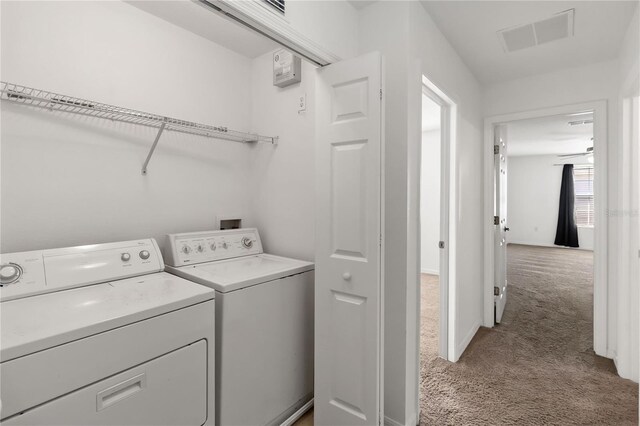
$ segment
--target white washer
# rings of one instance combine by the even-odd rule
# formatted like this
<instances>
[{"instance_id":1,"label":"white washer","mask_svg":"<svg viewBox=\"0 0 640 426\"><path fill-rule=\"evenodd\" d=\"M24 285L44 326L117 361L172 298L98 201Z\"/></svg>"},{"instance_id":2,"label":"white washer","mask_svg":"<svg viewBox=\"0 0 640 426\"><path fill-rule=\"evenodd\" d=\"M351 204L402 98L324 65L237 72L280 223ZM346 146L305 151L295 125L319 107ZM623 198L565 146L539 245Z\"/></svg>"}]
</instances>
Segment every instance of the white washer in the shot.
<instances>
[{"instance_id":1,"label":"white washer","mask_svg":"<svg viewBox=\"0 0 640 426\"><path fill-rule=\"evenodd\" d=\"M214 291L162 271L164 266L160 251L154 239L132 241L0 255L0 377L1 421L3 425L191 425L214 424L215 415L213 394L215 387L214 364Z\"/></svg>"},{"instance_id":2,"label":"white washer","mask_svg":"<svg viewBox=\"0 0 640 426\"><path fill-rule=\"evenodd\" d=\"M246 229L200 232L168 235L166 251L167 271L212 288L216 291L216 424L221 425L263 425L280 424L299 414L311 402L313 393L314 313L314 263L264 254L257 229Z\"/></svg>"}]
</instances>

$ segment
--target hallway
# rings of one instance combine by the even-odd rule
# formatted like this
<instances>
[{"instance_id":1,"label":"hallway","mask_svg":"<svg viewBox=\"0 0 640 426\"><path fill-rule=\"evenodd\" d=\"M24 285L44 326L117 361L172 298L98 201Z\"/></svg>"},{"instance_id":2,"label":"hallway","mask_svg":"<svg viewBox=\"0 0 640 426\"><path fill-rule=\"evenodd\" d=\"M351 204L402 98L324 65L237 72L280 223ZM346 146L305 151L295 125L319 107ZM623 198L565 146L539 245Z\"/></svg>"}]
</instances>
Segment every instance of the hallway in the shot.
<instances>
[{"instance_id":1,"label":"hallway","mask_svg":"<svg viewBox=\"0 0 640 426\"><path fill-rule=\"evenodd\" d=\"M420 382L421 413L420 425L484 425L583 425L587 424L630 425L638 424L638 389L636 384L616 376L613 362L595 355L592 348L592 251L510 245L508 249L509 298L503 318L503 323L493 329L481 328L457 364L452 364L437 357L438 304L439 296L437 276L422 275L421 375Z\"/></svg>"}]
</instances>

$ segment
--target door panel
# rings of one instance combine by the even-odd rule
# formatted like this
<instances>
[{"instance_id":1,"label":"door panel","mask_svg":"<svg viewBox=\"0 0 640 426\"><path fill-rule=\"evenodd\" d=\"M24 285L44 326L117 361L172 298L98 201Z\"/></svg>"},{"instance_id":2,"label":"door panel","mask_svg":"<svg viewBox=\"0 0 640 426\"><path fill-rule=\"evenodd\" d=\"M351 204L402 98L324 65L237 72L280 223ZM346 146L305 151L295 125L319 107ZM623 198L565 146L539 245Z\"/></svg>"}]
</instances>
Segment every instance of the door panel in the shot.
<instances>
[{"instance_id":1,"label":"door panel","mask_svg":"<svg viewBox=\"0 0 640 426\"><path fill-rule=\"evenodd\" d=\"M494 292L495 298L495 322L500 324L507 300L507 234L508 229L507 222L507 133L505 125L500 125L495 127L495 133L494 146L499 147L494 151L495 163L495 198L496 202L494 215L498 217L498 223L495 227L495 286L498 290Z\"/></svg>"},{"instance_id":2,"label":"door panel","mask_svg":"<svg viewBox=\"0 0 640 426\"><path fill-rule=\"evenodd\" d=\"M330 202L332 206L331 221L333 244L333 256L348 256L356 260L366 261L367 243L366 222L367 210L367 198L362 194L366 194L367 185L366 166L368 146L367 141L359 140L332 144L331 159L331 198Z\"/></svg>"},{"instance_id":3,"label":"door panel","mask_svg":"<svg viewBox=\"0 0 640 426\"><path fill-rule=\"evenodd\" d=\"M207 344L203 339L190 345L65 395L27 411L4 420L2 425L66 425L105 425L189 425L193 426L202 425L207 419Z\"/></svg>"},{"instance_id":4,"label":"door panel","mask_svg":"<svg viewBox=\"0 0 640 426\"><path fill-rule=\"evenodd\" d=\"M382 157L381 130L382 119L381 96L381 57L377 52L353 59L336 63L318 70L316 155L317 215L316 219L315 390L314 425L378 425L381 417L381 305L382 301L381 256Z\"/></svg>"}]
</instances>

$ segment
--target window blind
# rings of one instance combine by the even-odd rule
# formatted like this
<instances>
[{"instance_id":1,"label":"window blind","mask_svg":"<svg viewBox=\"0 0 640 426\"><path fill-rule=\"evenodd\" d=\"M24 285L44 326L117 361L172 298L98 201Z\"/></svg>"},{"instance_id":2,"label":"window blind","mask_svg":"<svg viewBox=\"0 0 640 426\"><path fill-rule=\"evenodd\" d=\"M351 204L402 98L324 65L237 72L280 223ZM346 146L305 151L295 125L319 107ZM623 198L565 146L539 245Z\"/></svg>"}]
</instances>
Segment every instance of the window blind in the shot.
<instances>
[{"instance_id":1,"label":"window blind","mask_svg":"<svg viewBox=\"0 0 640 426\"><path fill-rule=\"evenodd\" d=\"M262 0L265 2L274 8L274 9L283 14L285 13L285 0Z\"/></svg>"},{"instance_id":2,"label":"window blind","mask_svg":"<svg viewBox=\"0 0 640 426\"><path fill-rule=\"evenodd\" d=\"M594 226L594 201L593 182L594 170L592 166L587 168L574 168L575 206L576 224L579 226Z\"/></svg>"}]
</instances>

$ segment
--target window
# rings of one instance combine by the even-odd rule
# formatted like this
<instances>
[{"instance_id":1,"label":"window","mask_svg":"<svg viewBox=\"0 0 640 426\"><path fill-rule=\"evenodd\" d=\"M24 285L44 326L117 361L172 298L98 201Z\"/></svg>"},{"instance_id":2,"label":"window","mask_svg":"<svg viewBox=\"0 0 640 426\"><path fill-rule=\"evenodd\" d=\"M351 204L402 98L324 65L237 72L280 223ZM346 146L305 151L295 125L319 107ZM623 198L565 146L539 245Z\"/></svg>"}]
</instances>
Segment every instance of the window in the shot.
<instances>
[{"instance_id":1,"label":"window","mask_svg":"<svg viewBox=\"0 0 640 426\"><path fill-rule=\"evenodd\" d=\"M578 226L594 226L594 202L593 179L594 171L593 167L581 167L574 169L575 203L575 208L576 222Z\"/></svg>"},{"instance_id":2,"label":"window","mask_svg":"<svg viewBox=\"0 0 640 426\"><path fill-rule=\"evenodd\" d=\"M272 7L279 12L283 14L285 13L285 0L263 0Z\"/></svg>"}]
</instances>

